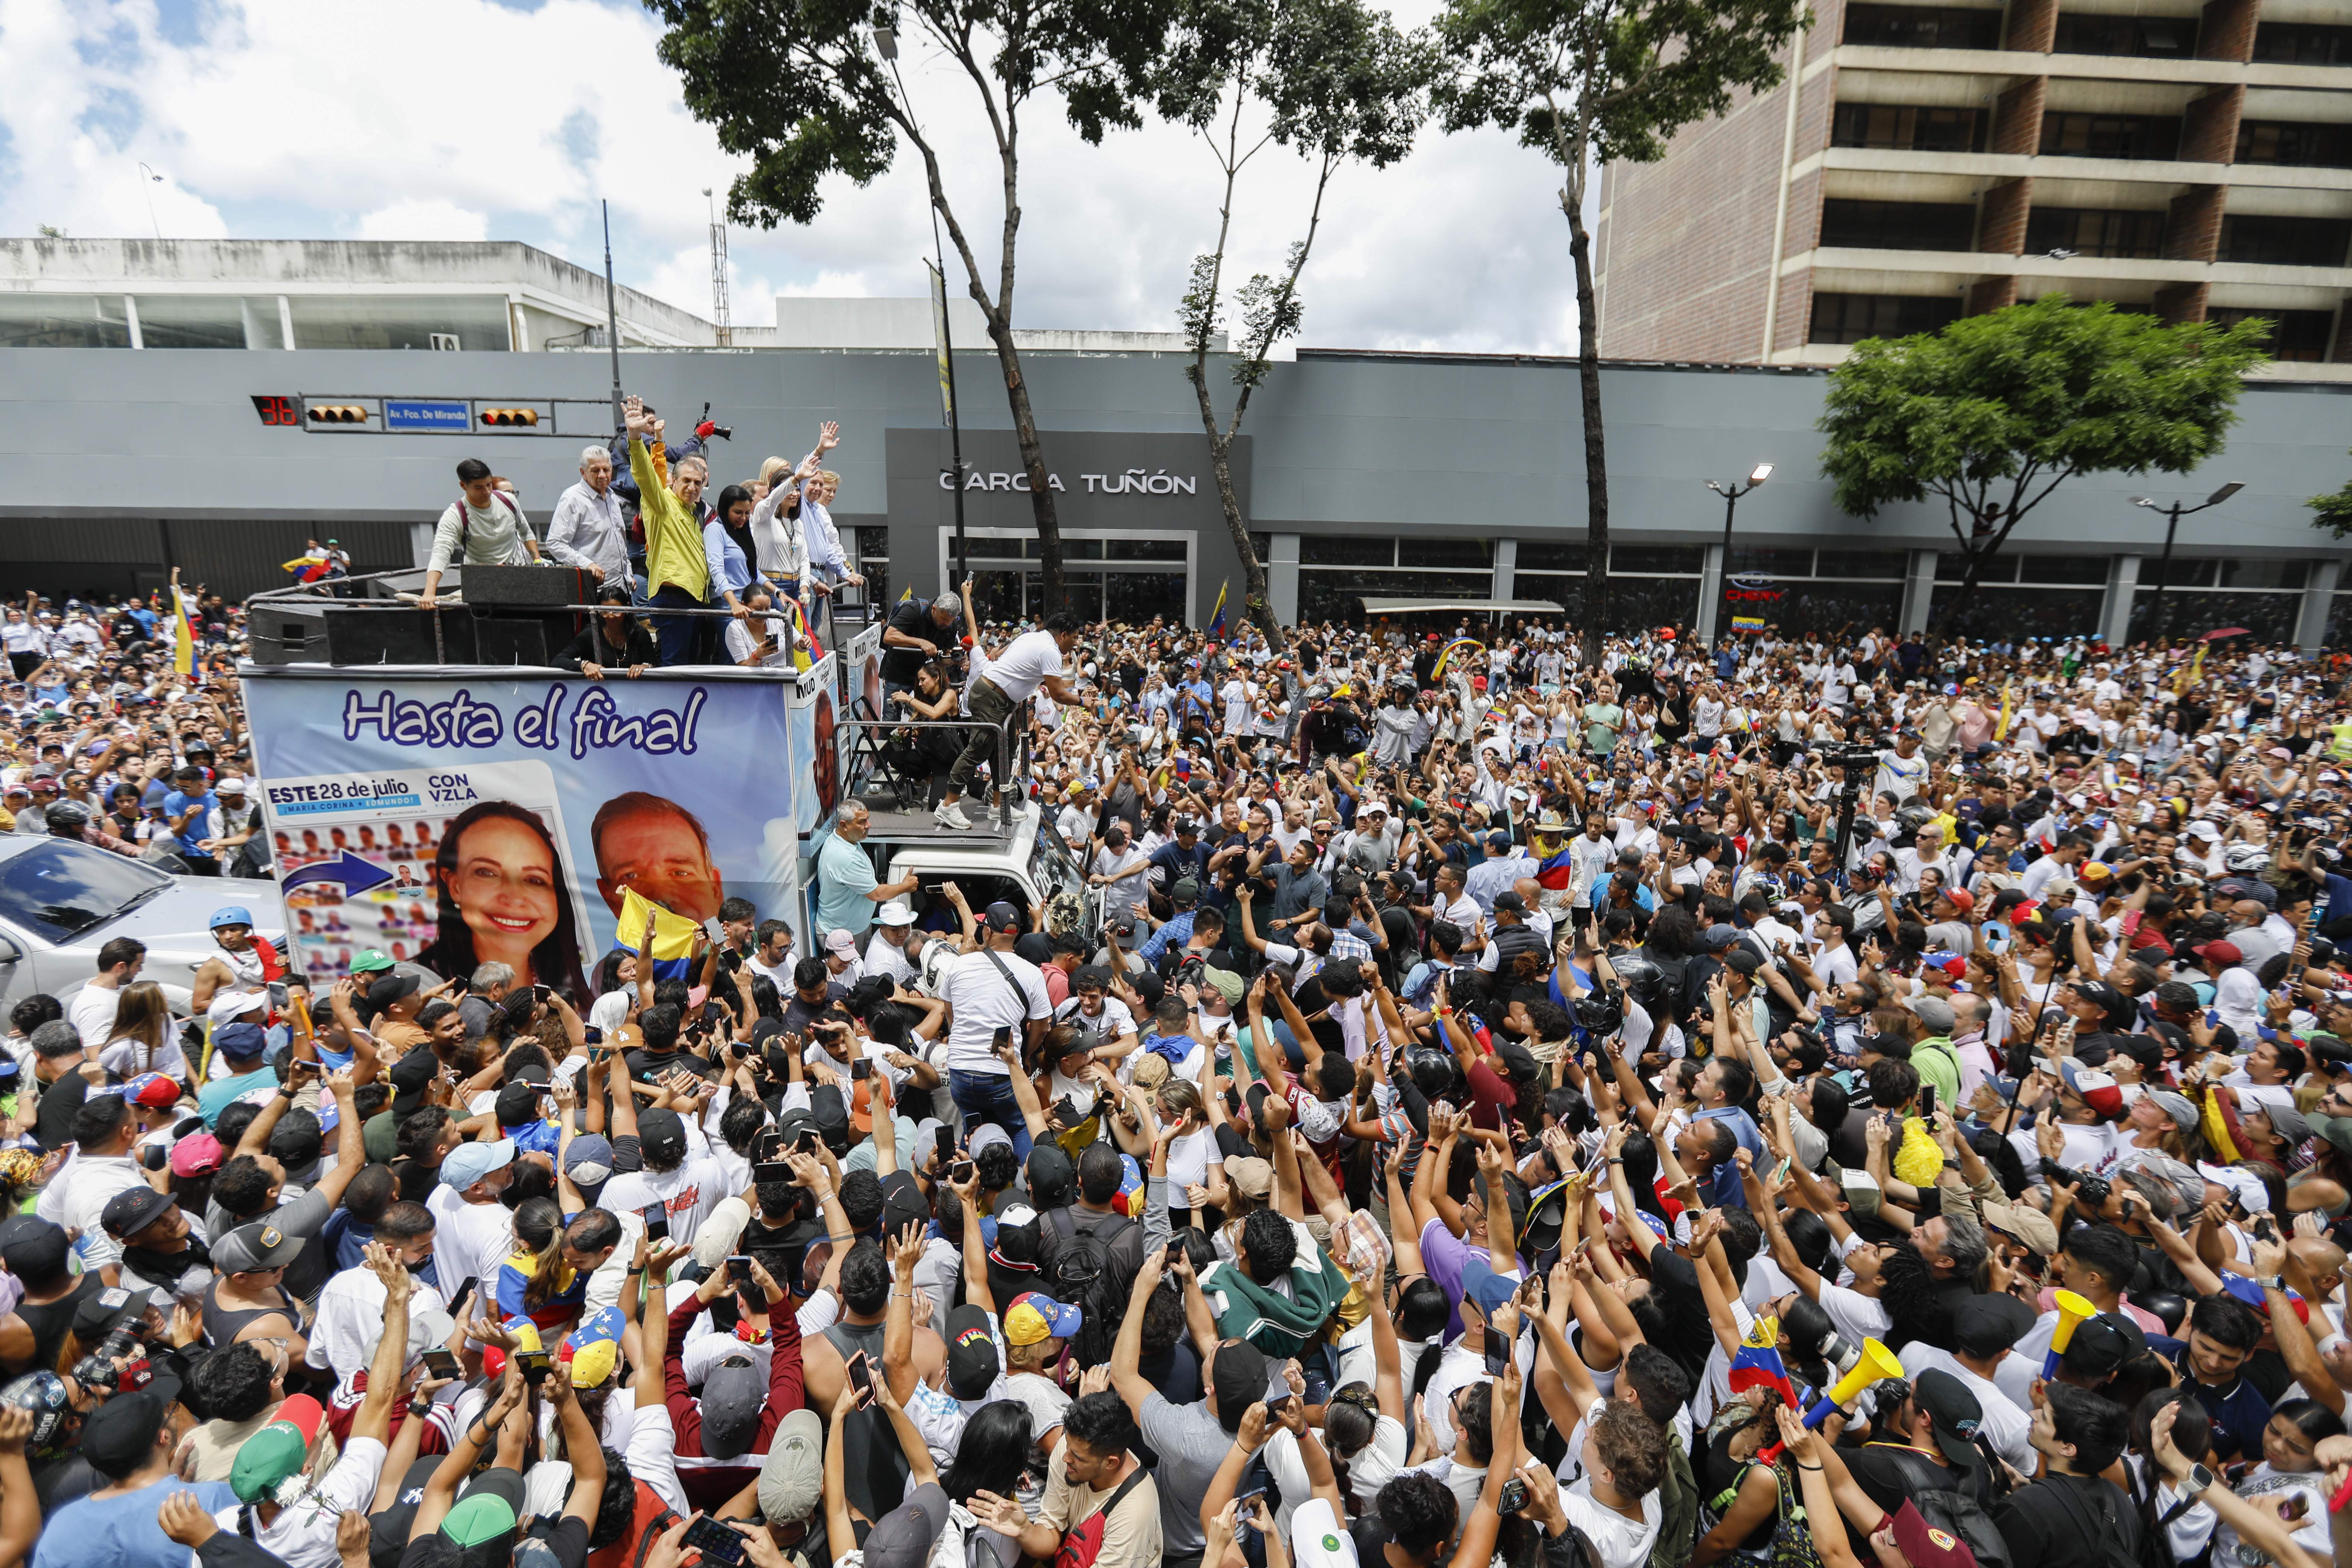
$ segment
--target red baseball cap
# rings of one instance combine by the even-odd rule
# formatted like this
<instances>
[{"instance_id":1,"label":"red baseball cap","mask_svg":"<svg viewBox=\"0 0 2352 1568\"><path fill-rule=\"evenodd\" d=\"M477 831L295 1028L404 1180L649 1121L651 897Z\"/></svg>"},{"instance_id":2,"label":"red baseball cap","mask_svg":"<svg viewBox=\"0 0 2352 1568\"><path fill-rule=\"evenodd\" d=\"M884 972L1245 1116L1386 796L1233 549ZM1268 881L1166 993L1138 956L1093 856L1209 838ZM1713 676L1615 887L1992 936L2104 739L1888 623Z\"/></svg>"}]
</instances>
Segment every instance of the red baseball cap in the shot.
<instances>
[{"instance_id":1,"label":"red baseball cap","mask_svg":"<svg viewBox=\"0 0 2352 1568\"><path fill-rule=\"evenodd\" d=\"M1899 1510L1890 1517L1891 1533L1913 1568L1976 1568L1977 1560L1966 1542L1948 1531L1929 1525L1913 1502L1906 1500Z\"/></svg>"},{"instance_id":2,"label":"red baseball cap","mask_svg":"<svg viewBox=\"0 0 2352 1568\"><path fill-rule=\"evenodd\" d=\"M1948 886L1939 889L1940 896L1949 900L1957 910L1964 915L1972 912L1974 905L1974 896L1966 889L1956 886Z\"/></svg>"},{"instance_id":3,"label":"red baseball cap","mask_svg":"<svg viewBox=\"0 0 2352 1568\"><path fill-rule=\"evenodd\" d=\"M2191 951L2200 958L2225 965L2234 965L2243 962L2243 952L2236 944L2223 940L2217 940L2196 946Z\"/></svg>"}]
</instances>

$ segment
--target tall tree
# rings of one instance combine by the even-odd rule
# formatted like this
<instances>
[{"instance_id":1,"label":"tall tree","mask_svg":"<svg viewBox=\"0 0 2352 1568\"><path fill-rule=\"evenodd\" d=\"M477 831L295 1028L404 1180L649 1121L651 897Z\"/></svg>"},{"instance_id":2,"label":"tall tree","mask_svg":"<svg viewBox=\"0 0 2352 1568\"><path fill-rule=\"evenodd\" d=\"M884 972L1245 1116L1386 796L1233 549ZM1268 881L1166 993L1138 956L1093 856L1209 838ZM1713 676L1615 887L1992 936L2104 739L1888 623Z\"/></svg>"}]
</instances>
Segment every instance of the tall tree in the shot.
<instances>
[{"instance_id":1,"label":"tall tree","mask_svg":"<svg viewBox=\"0 0 2352 1568\"><path fill-rule=\"evenodd\" d=\"M1517 131L1522 144L1548 153L1563 170L1558 198L1569 226L1580 319L1580 374L1591 553L1582 606L1582 658L1596 664L1610 613L1608 489L1591 245L1582 213L1589 169L1601 162L1651 163L1664 157L1670 139L1686 125L1723 114L1736 88L1767 91L1783 79L1779 52L1808 15L1805 0L1449 0L1436 27L1461 68L1438 91L1438 104L1449 130L1491 125Z\"/></svg>"},{"instance_id":2,"label":"tall tree","mask_svg":"<svg viewBox=\"0 0 2352 1568\"><path fill-rule=\"evenodd\" d=\"M730 217L764 227L813 221L822 206L821 182L835 173L865 185L888 169L901 141L921 156L930 204L961 259L1000 363L1038 535L1047 606L1066 602L1063 556L1049 474L1013 332L1019 226L1022 115L1042 95L1059 99L1070 124L1091 144L1113 129L1139 127L1139 98L1164 47L1174 0L645 0L667 27L658 54L681 78L688 110L715 128L723 149L753 161L730 188ZM920 36L969 83L993 141L1003 215L993 285L946 184L937 141L901 87L894 61L898 39Z\"/></svg>"},{"instance_id":3,"label":"tall tree","mask_svg":"<svg viewBox=\"0 0 2352 1568\"><path fill-rule=\"evenodd\" d=\"M2266 360L2267 321L2252 318L2227 330L2206 323L2169 324L2102 302L2080 307L2060 293L1954 322L1934 334L1863 341L1833 373L1820 428L1829 438L1821 462L1844 510L1870 519L1889 503L1942 499L1958 549L1969 557L1960 589L1937 616L1940 632L1955 628L1977 588L1982 571L2024 520L2068 478L2087 472L2187 472L2218 450L2232 423L2244 373Z\"/></svg>"},{"instance_id":4,"label":"tall tree","mask_svg":"<svg viewBox=\"0 0 2352 1568\"><path fill-rule=\"evenodd\" d=\"M1179 313L1192 355L1184 371L1196 394L1223 516L1244 573L1246 612L1276 647L1286 641L1269 603L1265 575L1234 486L1230 453L1254 393L1265 378L1275 347L1296 334L1304 316L1298 284L1320 230L1322 205L1335 175L1351 161L1383 169L1405 156L1423 120L1437 58L1424 33L1405 34L1360 0L1190 0L1179 16L1156 95L1161 112L1192 127L1208 145L1223 178L1215 247L1196 257ZM1278 273L1258 273L1229 291L1225 273L1237 190L1244 167L1269 144L1293 149L1314 163L1315 179L1301 237L1290 246ZM1229 297L1240 314L1230 374L1234 391L1231 409L1221 416L1212 386L1210 363L1214 339L1226 324Z\"/></svg>"}]
</instances>

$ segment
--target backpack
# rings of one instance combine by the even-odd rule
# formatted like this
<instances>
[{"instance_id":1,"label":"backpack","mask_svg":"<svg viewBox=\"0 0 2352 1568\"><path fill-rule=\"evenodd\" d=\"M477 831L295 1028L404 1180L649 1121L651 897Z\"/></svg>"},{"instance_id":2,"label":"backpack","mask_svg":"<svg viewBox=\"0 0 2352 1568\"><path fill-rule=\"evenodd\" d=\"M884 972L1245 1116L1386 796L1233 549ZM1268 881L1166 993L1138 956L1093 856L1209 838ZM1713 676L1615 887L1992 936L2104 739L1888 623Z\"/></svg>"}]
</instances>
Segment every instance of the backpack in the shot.
<instances>
[{"instance_id":1,"label":"backpack","mask_svg":"<svg viewBox=\"0 0 2352 1568\"><path fill-rule=\"evenodd\" d=\"M470 507L461 492L457 507L460 526L460 535L455 558L460 565L465 563L469 550L470 535ZM492 493L494 505L502 505L511 516L520 537L523 539L536 538L530 531L518 505L505 491L494 487Z\"/></svg>"},{"instance_id":2,"label":"backpack","mask_svg":"<svg viewBox=\"0 0 2352 1568\"><path fill-rule=\"evenodd\" d=\"M1110 1260L1111 1244L1135 1226L1135 1221L1113 1215L1090 1229L1077 1227L1072 1218L1070 1234L1063 1240L1049 1267L1056 1301L1081 1306L1083 1322L1070 1347L1080 1366L1106 1364L1129 1301L1133 1280L1121 1278Z\"/></svg>"},{"instance_id":3,"label":"backpack","mask_svg":"<svg viewBox=\"0 0 2352 1568\"><path fill-rule=\"evenodd\" d=\"M1973 1495L1950 1489L1947 1484L1952 1472L1895 1447L1878 1450L1891 1456L1906 1479L1908 1495L1929 1527L1958 1538L1969 1546L1980 1568L2013 1568L2005 1540L1983 1505Z\"/></svg>"},{"instance_id":4,"label":"backpack","mask_svg":"<svg viewBox=\"0 0 2352 1568\"><path fill-rule=\"evenodd\" d=\"M1653 1568L1678 1568L1688 1561L1697 1539L1700 1500L1694 1474L1679 1434L1670 1429L1666 1433L1666 1463L1657 1488L1661 1507L1661 1523L1649 1561Z\"/></svg>"}]
</instances>

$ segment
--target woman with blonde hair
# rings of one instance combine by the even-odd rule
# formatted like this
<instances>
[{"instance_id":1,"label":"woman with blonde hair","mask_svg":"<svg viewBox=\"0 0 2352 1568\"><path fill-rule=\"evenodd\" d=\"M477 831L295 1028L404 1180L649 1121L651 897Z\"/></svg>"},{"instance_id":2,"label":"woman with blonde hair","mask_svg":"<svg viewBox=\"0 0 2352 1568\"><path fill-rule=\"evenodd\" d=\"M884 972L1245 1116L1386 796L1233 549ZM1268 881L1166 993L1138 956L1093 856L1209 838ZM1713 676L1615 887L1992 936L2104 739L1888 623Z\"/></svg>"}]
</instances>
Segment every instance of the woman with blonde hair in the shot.
<instances>
[{"instance_id":1,"label":"woman with blonde hair","mask_svg":"<svg viewBox=\"0 0 2352 1568\"><path fill-rule=\"evenodd\" d=\"M189 1068L177 1042L168 1002L160 984L151 981L136 981L121 987L113 1023L99 1055L100 1064L118 1080L152 1070L185 1079Z\"/></svg>"}]
</instances>

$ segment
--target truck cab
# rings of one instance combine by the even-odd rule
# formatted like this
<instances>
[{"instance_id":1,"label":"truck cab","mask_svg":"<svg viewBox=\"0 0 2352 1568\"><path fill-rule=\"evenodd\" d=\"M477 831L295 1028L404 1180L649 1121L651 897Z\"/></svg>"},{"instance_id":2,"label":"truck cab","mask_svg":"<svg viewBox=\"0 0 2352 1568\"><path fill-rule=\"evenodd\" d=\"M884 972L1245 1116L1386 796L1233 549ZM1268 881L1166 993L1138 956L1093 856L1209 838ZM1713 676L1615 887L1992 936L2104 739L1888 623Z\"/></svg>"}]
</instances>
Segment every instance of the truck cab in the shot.
<instances>
[{"instance_id":1,"label":"truck cab","mask_svg":"<svg viewBox=\"0 0 2352 1568\"><path fill-rule=\"evenodd\" d=\"M1024 932L1038 929L1038 911L1047 911L1053 926L1062 927L1075 908L1079 930L1091 942L1100 932L1100 900L1087 885L1079 860L1036 803L1026 801L1015 808L1008 825L990 816L969 833L941 834L927 814L874 811L864 847L877 859L877 875L885 883L914 876L918 886L908 897L919 924L937 929L958 930L952 909L940 891L944 884L953 882L975 915L995 901L1009 902L1021 912ZM1050 918L1057 900L1062 904L1061 918Z\"/></svg>"}]
</instances>

